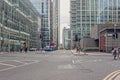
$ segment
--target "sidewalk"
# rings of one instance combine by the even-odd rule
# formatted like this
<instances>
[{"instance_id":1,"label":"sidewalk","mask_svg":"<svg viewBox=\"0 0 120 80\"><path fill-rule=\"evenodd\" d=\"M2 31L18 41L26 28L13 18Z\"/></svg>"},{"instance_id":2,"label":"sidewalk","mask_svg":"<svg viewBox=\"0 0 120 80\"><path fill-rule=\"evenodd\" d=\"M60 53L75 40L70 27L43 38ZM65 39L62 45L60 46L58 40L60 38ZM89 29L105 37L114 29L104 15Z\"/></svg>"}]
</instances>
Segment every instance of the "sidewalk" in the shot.
<instances>
[{"instance_id":1,"label":"sidewalk","mask_svg":"<svg viewBox=\"0 0 120 80\"><path fill-rule=\"evenodd\" d=\"M87 55L87 53L81 52L76 52L76 50L71 50L72 54L75 55Z\"/></svg>"},{"instance_id":2,"label":"sidewalk","mask_svg":"<svg viewBox=\"0 0 120 80\"><path fill-rule=\"evenodd\" d=\"M47 52L43 50L44 51L29 51L25 52L25 51L20 52L20 51L8 52L0 52L0 54L23 54L26 53L24 54L29 53L31 54L32 53L39 54L43 54Z\"/></svg>"},{"instance_id":3,"label":"sidewalk","mask_svg":"<svg viewBox=\"0 0 120 80\"><path fill-rule=\"evenodd\" d=\"M72 54L75 55L112 55L112 53L99 52L83 52L79 51L81 52L76 52L76 50L71 50Z\"/></svg>"},{"instance_id":4,"label":"sidewalk","mask_svg":"<svg viewBox=\"0 0 120 80\"><path fill-rule=\"evenodd\" d=\"M12 54L17 53L29 53L29 51L27 52L23 52L15 51L13 52L0 52L0 54L5 54L14 53Z\"/></svg>"}]
</instances>

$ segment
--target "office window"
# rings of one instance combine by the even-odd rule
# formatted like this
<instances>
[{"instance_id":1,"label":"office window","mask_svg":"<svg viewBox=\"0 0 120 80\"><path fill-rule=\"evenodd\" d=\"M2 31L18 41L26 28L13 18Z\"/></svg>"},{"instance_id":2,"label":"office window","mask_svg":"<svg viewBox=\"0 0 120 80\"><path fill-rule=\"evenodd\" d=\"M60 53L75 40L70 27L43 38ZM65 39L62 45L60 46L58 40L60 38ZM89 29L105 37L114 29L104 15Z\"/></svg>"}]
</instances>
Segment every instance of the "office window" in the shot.
<instances>
[{"instance_id":1,"label":"office window","mask_svg":"<svg viewBox=\"0 0 120 80\"><path fill-rule=\"evenodd\" d=\"M44 13L44 3L42 3L42 13Z\"/></svg>"}]
</instances>

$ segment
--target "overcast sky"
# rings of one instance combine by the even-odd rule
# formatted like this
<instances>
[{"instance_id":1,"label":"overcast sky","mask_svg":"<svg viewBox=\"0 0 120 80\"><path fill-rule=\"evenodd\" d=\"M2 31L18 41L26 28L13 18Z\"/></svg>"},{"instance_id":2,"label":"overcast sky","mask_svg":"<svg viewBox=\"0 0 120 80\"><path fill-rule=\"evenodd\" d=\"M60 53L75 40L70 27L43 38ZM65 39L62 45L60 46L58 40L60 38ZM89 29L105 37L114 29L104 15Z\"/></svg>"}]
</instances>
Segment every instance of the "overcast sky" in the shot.
<instances>
[{"instance_id":1,"label":"overcast sky","mask_svg":"<svg viewBox=\"0 0 120 80\"><path fill-rule=\"evenodd\" d=\"M70 22L69 24L70 20L69 18L70 16L69 17L70 13L69 15L70 7L69 9L70 4L70 0L60 0L60 25L61 31L60 29L61 34L60 38L61 36L61 44L62 42L62 31L64 27L69 27L69 26Z\"/></svg>"}]
</instances>

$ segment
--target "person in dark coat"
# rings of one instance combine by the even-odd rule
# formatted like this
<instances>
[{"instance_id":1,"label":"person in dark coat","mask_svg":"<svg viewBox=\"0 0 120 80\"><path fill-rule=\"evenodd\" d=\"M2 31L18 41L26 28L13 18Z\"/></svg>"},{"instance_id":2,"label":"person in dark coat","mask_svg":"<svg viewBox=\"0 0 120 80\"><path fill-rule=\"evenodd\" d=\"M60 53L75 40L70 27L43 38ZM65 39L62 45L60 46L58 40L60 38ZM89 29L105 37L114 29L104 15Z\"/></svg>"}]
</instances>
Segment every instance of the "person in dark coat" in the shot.
<instances>
[{"instance_id":1,"label":"person in dark coat","mask_svg":"<svg viewBox=\"0 0 120 80\"><path fill-rule=\"evenodd\" d=\"M117 58L118 53L118 49L116 48L115 47L112 51L114 58L115 61Z\"/></svg>"}]
</instances>

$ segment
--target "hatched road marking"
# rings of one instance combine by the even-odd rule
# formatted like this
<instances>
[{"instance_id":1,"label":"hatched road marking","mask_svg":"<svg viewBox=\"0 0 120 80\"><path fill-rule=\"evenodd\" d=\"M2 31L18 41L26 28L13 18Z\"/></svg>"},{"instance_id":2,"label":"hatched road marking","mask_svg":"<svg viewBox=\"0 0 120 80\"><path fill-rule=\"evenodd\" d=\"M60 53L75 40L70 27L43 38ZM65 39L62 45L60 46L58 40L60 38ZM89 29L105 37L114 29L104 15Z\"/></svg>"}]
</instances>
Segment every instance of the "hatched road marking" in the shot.
<instances>
[{"instance_id":1,"label":"hatched road marking","mask_svg":"<svg viewBox=\"0 0 120 80\"><path fill-rule=\"evenodd\" d=\"M40 62L41 61L35 60L21 60L23 61L16 60L6 60L4 61L0 61L0 65L2 65L0 67L3 66L1 67L5 66L9 66L6 68L0 69L0 71L4 71L16 68L28 65ZM12 64L12 61L14 62L21 63L23 64L17 66ZM9 62L9 64L4 62L6 62L7 61L11 61L11 65Z\"/></svg>"},{"instance_id":2,"label":"hatched road marking","mask_svg":"<svg viewBox=\"0 0 120 80\"><path fill-rule=\"evenodd\" d=\"M1 63L0 64L0 65L11 66L11 67L15 67L17 66L9 64Z\"/></svg>"}]
</instances>

